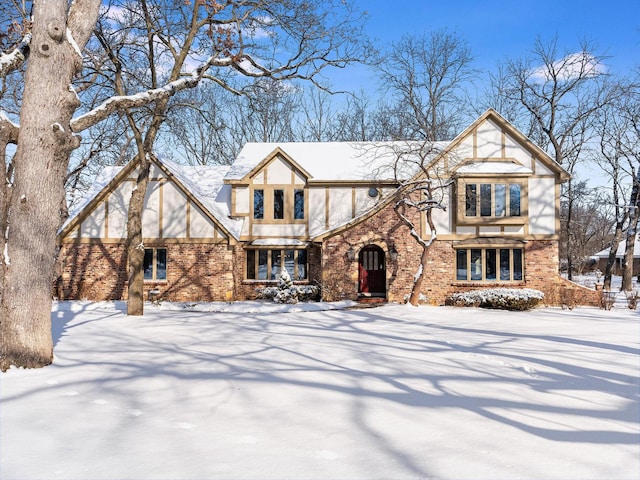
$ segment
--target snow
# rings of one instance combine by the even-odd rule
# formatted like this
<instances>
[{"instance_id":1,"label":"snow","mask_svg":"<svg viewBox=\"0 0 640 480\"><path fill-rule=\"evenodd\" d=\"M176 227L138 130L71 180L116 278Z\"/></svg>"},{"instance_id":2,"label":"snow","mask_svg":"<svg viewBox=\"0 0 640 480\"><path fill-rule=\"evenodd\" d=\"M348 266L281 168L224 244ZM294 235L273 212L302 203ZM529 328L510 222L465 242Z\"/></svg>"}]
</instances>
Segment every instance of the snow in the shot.
<instances>
[{"instance_id":1,"label":"snow","mask_svg":"<svg viewBox=\"0 0 640 480\"><path fill-rule=\"evenodd\" d=\"M74 38L70 29L68 27L66 30L66 36L67 40L71 45L78 57L82 59L83 57L82 52Z\"/></svg>"},{"instance_id":2,"label":"snow","mask_svg":"<svg viewBox=\"0 0 640 480\"><path fill-rule=\"evenodd\" d=\"M232 165L226 178L232 180L239 180L249 173L278 148L284 152L311 176L311 181L343 181L348 180L395 181L396 172L393 171L393 166L400 150L407 152L417 151L425 145L419 142L306 142L246 143ZM417 154L404 153L403 157L409 161L401 163L402 171L397 172L399 178L409 178L418 172ZM432 157L446 146L448 142L436 142L433 146Z\"/></svg>"},{"instance_id":3,"label":"snow","mask_svg":"<svg viewBox=\"0 0 640 480\"><path fill-rule=\"evenodd\" d=\"M0 478L7 479L405 479L416 478L461 479L637 479L640 475L639 343L640 324L637 311L581 308L570 311L550 308L518 313L468 308L390 305L375 308L309 311L302 305L249 302L229 304L147 304L143 317L126 317L124 303L59 302L52 311L55 358L52 366L34 370L11 369L0 377ZM347 304L306 304L318 308L344 308Z\"/></svg>"}]
</instances>

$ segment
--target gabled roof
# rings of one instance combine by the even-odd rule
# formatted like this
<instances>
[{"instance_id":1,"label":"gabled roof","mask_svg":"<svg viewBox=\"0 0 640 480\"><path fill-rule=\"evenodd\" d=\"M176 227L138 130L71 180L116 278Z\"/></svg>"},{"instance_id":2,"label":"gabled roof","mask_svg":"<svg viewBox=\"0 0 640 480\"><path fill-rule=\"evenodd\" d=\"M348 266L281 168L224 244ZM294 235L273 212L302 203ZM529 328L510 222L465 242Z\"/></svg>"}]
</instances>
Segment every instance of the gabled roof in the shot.
<instances>
[{"instance_id":1,"label":"gabled roof","mask_svg":"<svg viewBox=\"0 0 640 480\"><path fill-rule=\"evenodd\" d=\"M302 142L248 143L243 147L225 178L225 180L233 183L244 180L272 158L275 151L286 153L286 158L295 160L295 164L306 173L311 182L337 182L358 181L392 182L396 180L395 173L391 167L399 154L406 158L419 150L420 142L397 142ZM406 171L400 175L408 179L416 173L416 162L405 162ZM448 142L438 142L434 150L444 148Z\"/></svg>"},{"instance_id":2,"label":"gabled roof","mask_svg":"<svg viewBox=\"0 0 640 480\"><path fill-rule=\"evenodd\" d=\"M186 166L152 156L151 161L156 165L193 201L229 236L238 240L242 226L242 221L230 218L230 207L231 187L224 184L223 179L230 167L218 165L196 166ZM87 215L122 181L127 177L136 166L138 162L134 159L123 167L107 167L98 175L90 188L72 210L67 220L58 232L58 236L65 236Z\"/></svg>"},{"instance_id":3,"label":"gabled roof","mask_svg":"<svg viewBox=\"0 0 640 480\"><path fill-rule=\"evenodd\" d=\"M570 174L543 150L508 121L495 110L490 107L453 140L447 147L445 153L453 150L479 126L484 122L490 120L499 126L507 134L515 140L524 148L530 151L539 160L554 173L558 175L561 181L565 181L570 178Z\"/></svg>"}]
</instances>

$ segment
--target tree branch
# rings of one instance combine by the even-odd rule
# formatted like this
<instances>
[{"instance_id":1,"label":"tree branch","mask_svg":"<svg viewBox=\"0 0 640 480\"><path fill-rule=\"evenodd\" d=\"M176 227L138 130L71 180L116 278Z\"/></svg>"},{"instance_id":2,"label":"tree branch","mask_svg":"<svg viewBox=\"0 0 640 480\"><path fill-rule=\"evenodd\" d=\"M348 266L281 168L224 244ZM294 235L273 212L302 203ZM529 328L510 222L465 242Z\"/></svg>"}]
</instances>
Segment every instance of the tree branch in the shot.
<instances>
[{"instance_id":1,"label":"tree branch","mask_svg":"<svg viewBox=\"0 0 640 480\"><path fill-rule=\"evenodd\" d=\"M212 65L219 66L227 66L233 63L231 58L216 59L212 57L188 77L185 77L169 83L161 88L153 89L132 95L111 97L93 110L71 121L71 128L76 133L80 132L100 122L116 111L131 108L143 106L153 102L164 100L169 98L179 91L197 86L207 69Z\"/></svg>"},{"instance_id":2,"label":"tree branch","mask_svg":"<svg viewBox=\"0 0 640 480\"><path fill-rule=\"evenodd\" d=\"M25 61L29 54L30 49L29 45L32 37L31 33L27 33L23 38L19 45L11 52L7 54L0 53L0 78L4 78L12 72L20 68Z\"/></svg>"}]
</instances>

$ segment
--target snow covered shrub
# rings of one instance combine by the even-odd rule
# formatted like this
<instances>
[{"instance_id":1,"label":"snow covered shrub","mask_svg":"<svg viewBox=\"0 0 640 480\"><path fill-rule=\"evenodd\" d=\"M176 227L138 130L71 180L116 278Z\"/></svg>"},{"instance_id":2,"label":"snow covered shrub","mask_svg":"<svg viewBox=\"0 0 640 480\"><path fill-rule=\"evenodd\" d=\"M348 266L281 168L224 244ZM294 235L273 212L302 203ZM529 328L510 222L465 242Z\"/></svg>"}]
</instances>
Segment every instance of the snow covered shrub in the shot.
<instances>
[{"instance_id":1,"label":"snow covered shrub","mask_svg":"<svg viewBox=\"0 0 640 480\"><path fill-rule=\"evenodd\" d=\"M257 298L264 299L272 299L275 303L294 304L300 301L312 301L317 300L319 293L319 288L314 285L294 285L287 270L283 269L279 276L277 287L266 287L256 289L257 294Z\"/></svg>"},{"instance_id":2,"label":"snow covered shrub","mask_svg":"<svg viewBox=\"0 0 640 480\"><path fill-rule=\"evenodd\" d=\"M531 309L539 305L544 298L543 292L532 289L522 289L494 288L492 289L486 289L455 293L451 294L445 301L446 305L461 306L469 306L523 311Z\"/></svg>"}]
</instances>

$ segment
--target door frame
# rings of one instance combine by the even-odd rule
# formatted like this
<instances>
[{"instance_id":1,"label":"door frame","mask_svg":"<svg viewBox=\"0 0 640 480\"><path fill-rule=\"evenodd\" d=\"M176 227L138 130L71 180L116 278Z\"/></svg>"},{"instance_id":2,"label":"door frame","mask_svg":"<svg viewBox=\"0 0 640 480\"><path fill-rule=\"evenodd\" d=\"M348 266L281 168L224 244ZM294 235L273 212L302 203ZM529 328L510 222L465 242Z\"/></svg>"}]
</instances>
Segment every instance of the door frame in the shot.
<instances>
[{"instance_id":1,"label":"door frame","mask_svg":"<svg viewBox=\"0 0 640 480\"><path fill-rule=\"evenodd\" d=\"M386 298L387 293L386 274L386 255L384 249L374 244L370 244L363 247L358 254L358 296Z\"/></svg>"}]
</instances>

